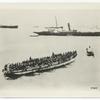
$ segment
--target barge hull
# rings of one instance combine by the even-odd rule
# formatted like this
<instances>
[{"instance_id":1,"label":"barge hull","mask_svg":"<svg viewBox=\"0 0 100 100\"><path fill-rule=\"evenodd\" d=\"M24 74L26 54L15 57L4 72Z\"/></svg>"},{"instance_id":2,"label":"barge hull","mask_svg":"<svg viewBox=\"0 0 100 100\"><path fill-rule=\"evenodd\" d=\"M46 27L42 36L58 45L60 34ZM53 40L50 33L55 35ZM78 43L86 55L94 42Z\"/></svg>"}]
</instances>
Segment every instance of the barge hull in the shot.
<instances>
[{"instance_id":1,"label":"barge hull","mask_svg":"<svg viewBox=\"0 0 100 100\"><path fill-rule=\"evenodd\" d=\"M35 73L40 73L49 71L60 68L65 67L65 65L68 65L72 63L72 61L73 63L75 59L71 59L71 60L66 62L55 65L54 65L50 67L46 67L39 69L41 68L39 68L35 70L25 71L27 72L23 71L25 72L13 73L6 73L4 74L6 78L16 79L22 76L35 75Z\"/></svg>"}]
</instances>

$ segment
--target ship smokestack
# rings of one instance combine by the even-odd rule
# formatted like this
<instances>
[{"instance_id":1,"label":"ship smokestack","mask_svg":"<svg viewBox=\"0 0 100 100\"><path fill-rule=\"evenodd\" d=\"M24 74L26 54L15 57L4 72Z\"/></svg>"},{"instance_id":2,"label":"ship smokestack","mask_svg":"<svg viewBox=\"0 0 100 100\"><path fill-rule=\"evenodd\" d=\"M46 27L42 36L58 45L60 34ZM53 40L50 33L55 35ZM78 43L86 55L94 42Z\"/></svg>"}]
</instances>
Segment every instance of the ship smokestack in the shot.
<instances>
[{"instance_id":1,"label":"ship smokestack","mask_svg":"<svg viewBox=\"0 0 100 100\"><path fill-rule=\"evenodd\" d=\"M68 30L71 31L70 24L69 22L68 25Z\"/></svg>"}]
</instances>

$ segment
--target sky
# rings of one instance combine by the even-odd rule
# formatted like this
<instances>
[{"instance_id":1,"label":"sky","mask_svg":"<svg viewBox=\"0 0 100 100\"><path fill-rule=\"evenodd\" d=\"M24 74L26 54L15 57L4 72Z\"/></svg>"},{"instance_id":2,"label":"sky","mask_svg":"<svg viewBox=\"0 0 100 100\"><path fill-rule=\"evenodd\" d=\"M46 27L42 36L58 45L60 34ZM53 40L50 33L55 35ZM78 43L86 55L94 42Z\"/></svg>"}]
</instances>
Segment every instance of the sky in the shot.
<instances>
[{"instance_id":1,"label":"sky","mask_svg":"<svg viewBox=\"0 0 100 100\"><path fill-rule=\"evenodd\" d=\"M68 4L63 4L59 5L56 4L52 6L46 6L48 4L44 4L45 6L45 8L42 3L40 7L39 4L34 6L30 5L27 4L26 8L25 9L25 5L21 7L21 4L20 6L16 5L17 6L8 5L8 7L2 6L0 10L0 25L4 25L5 24L10 25L14 25L18 24L19 26L19 28L23 28L28 30L39 30L40 27L41 29L45 27L51 26L55 26L55 15L57 18L58 26L64 26L64 29L67 30L68 30L67 22L68 23L69 21L71 25L71 29L77 29L79 31L100 31L100 19L99 21L100 15L100 10L98 6L97 7L96 9L90 5L85 7L85 3L82 7L77 4L77 6L73 5L71 5L67 7ZM40 26L37 29L36 28L36 26ZM97 5L95 4L94 4L95 6Z\"/></svg>"}]
</instances>

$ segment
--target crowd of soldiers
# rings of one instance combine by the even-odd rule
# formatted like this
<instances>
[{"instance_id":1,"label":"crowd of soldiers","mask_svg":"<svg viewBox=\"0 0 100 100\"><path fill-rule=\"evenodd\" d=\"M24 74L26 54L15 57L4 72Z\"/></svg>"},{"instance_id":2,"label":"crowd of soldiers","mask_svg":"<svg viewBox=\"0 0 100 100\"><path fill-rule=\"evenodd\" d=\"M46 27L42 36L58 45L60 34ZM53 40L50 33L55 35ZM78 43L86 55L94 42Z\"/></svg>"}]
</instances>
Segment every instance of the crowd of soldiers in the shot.
<instances>
[{"instance_id":1,"label":"crowd of soldiers","mask_svg":"<svg viewBox=\"0 0 100 100\"><path fill-rule=\"evenodd\" d=\"M48 67L52 65L54 65L52 64L56 62L58 64L68 61L77 56L77 51L74 51L70 52L72 51L61 54L60 52L60 54L56 54L52 53L52 56L50 56L39 58L34 58L34 59L30 57L28 60L22 61L20 64L19 62L14 64L13 63L11 64L7 64L5 65L5 69L6 71L8 66L9 67L9 71L13 71L11 72L15 71L19 71L19 70L23 71L27 71L27 69L31 68L35 68L35 67L39 68L43 68L41 67L46 65Z\"/></svg>"}]
</instances>

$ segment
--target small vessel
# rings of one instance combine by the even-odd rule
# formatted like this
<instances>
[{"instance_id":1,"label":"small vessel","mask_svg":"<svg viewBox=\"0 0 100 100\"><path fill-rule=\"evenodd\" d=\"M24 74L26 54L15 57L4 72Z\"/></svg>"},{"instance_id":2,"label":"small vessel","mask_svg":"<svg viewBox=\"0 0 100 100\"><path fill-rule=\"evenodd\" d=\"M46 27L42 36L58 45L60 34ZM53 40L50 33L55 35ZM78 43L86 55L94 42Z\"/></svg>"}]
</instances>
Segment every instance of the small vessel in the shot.
<instances>
[{"instance_id":1,"label":"small vessel","mask_svg":"<svg viewBox=\"0 0 100 100\"><path fill-rule=\"evenodd\" d=\"M13 28L11 29L15 28L18 28L18 25L0 25L0 28Z\"/></svg>"},{"instance_id":2,"label":"small vessel","mask_svg":"<svg viewBox=\"0 0 100 100\"><path fill-rule=\"evenodd\" d=\"M90 45L88 49L87 47L86 50L87 56L93 56L94 58L94 52L91 50L89 49L91 48Z\"/></svg>"},{"instance_id":3,"label":"small vessel","mask_svg":"<svg viewBox=\"0 0 100 100\"><path fill-rule=\"evenodd\" d=\"M82 32L78 31L75 29L71 29L71 26L69 22L67 23L68 25L68 31L64 30L63 31L63 26L58 26L57 22L57 18L55 16L56 26L54 27L46 27L44 28L48 30L44 31L36 31L32 33L37 33L35 34L42 36L40 35L47 36L100 36L100 32L89 32L91 31L86 32Z\"/></svg>"},{"instance_id":4,"label":"small vessel","mask_svg":"<svg viewBox=\"0 0 100 100\"><path fill-rule=\"evenodd\" d=\"M52 53L52 55L50 56L39 58L34 58L34 59L30 57L29 60L23 61L21 63L17 63L13 64L14 63L10 64L7 64L5 65L3 70L1 71L3 72L5 77L8 78L15 79L21 76L26 75L24 76L29 75L35 75L35 73L39 73L52 70L55 69L63 67L66 65L70 64L70 63L74 62L75 58L77 55L77 51L69 51L71 52L67 52L60 54L62 53L56 54Z\"/></svg>"}]
</instances>

